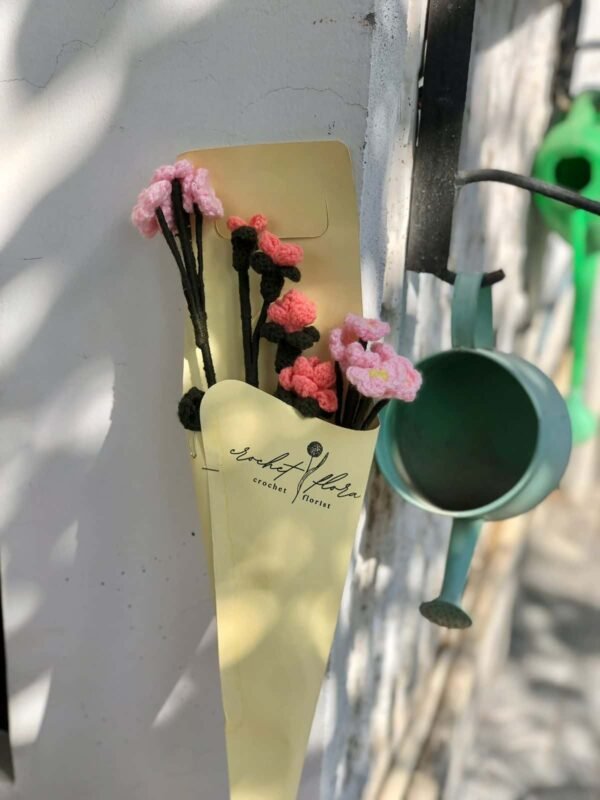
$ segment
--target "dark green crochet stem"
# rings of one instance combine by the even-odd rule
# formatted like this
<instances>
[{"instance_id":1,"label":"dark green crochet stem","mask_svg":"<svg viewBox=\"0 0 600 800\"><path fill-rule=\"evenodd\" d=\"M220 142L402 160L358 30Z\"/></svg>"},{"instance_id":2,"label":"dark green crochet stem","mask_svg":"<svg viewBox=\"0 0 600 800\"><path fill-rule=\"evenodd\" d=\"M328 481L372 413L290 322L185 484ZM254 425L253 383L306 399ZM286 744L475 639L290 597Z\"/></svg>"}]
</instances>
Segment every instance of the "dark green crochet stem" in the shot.
<instances>
[{"instance_id":1,"label":"dark green crochet stem","mask_svg":"<svg viewBox=\"0 0 600 800\"><path fill-rule=\"evenodd\" d=\"M241 327L244 361L245 381L251 385L257 386L257 375L254 366L252 335L252 316L249 273L251 256L257 246L257 234L251 226L244 226L234 231L231 238L233 267L237 271L240 305Z\"/></svg>"},{"instance_id":2,"label":"dark green crochet stem","mask_svg":"<svg viewBox=\"0 0 600 800\"><path fill-rule=\"evenodd\" d=\"M162 210L158 207L155 212L163 235L173 255L180 272L184 294L187 304L194 332L195 344L201 351L206 379L209 387L216 383L216 377L209 344L206 311L202 308L198 308L196 295L190 281L190 272L180 253L174 236L167 224ZM181 231L178 225L180 232L180 239L185 260L185 251ZM185 224L182 220L184 232Z\"/></svg>"},{"instance_id":3,"label":"dark green crochet stem","mask_svg":"<svg viewBox=\"0 0 600 800\"><path fill-rule=\"evenodd\" d=\"M195 333L197 330L196 343L201 351L208 388L216 383L216 377L212 355L210 348L206 309L204 303L200 301L205 296L204 288L199 289L199 275L197 270L192 246L191 229L189 219L184 210L180 180L173 180L172 185L172 201L175 221L179 234L184 262L189 276L196 305L196 318Z\"/></svg>"},{"instance_id":4,"label":"dark green crochet stem","mask_svg":"<svg viewBox=\"0 0 600 800\"><path fill-rule=\"evenodd\" d=\"M167 224L162 210L159 206L155 212L163 235L179 269L184 294L188 307L189 312L192 319L195 315L195 304L191 288L189 284L189 278L184 265L174 236Z\"/></svg>"},{"instance_id":5,"label":"dark green crochet stem","mask_svg":"<svg viewBox=\"0 0 600 800\"><path fill-rule=\"evenodd\" d=\"M347 389L345 406L342 421L343 426L347 428L352 428L354 419L358 405L360 397L359 393L354 386L350 384Z\"/></svg>"},{"instance_id":6,"label":"dark green crochet stem","mask_svg":"<svg viewBox=\"0 0 600 800\"><path fill-rule=\"evenodd\" d=\"M381 411L387 404L389 401L388 399L384 399L375 404L367 416L362 425L360 429L365 430L369 429Z\"/></svg>"},{"instance_id":7,"label":"dark green crochet stem","mask_svg":"<svg viewBox=\"0 0 600 800\"><path fill-rule=\"evenodd\" d=\"M268 308L271 302L264 299L261 309L252 337L252 363L253 367L251 384L255 386L259 386L259 355L260 341L262 328L266 321Z\"/></svg>"},{"instance_id":8,"label":"dark green crochet stem","mask_svg":"<svg viewBox=\"0 0 600 800\"><path fill-rule=\"evenodd\" d=\"M363 395L360 398L352 423L352 427L357 430L361 430L363 422L366 416L370 412L372 405L372 399Z\"/></svg>"},{"instance_id":9,"label":"dark green crochet stem","mask_svg":"<svg viewBox=\"0 0 600 800\"><path fill-rule=\"evenodd\" d=\"M245 378L246 382L254 386L258 386L258 371L254 363L254 355L250 293L249 264L247 269L238 271L241 320L245 373Z\"/></svg>"},{"instance_id":10,"label":"dark green crochet stem","mask_svg":"<svg viewBox=\"0 0 600 800\"><path fill-rule=\"evenodd\" d=\"M198 206L194 203L195 229L195 234L197 249L197 258L198 268L197 272L198 282L198 291L201 308L205 308L204 264L203 255L203 216Z\"/></svg>"},{"instance_id":11,"label":"dark green crochet stem","mask_svg":"<svg viewBox=\"0 0 600 800\"><path fill-rule=\"evenodd\" d=\"M175 179L172 183L171 199L176 226L179 236L184 262L196 304L198 310L204 307L200 302L198 287L198 279L196 269L196 264L192 248L191 233L189 222L189 216L184 213L181 184L179 180Z\"/></svg>"}]
</instances>

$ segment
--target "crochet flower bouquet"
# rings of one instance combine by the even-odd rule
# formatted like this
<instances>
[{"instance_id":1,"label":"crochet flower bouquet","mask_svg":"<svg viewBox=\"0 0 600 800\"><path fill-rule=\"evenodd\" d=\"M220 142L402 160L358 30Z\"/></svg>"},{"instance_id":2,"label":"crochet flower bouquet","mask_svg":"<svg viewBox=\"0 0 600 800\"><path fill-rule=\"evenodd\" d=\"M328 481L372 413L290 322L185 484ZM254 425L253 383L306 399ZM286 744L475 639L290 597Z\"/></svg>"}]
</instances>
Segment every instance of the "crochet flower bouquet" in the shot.
<instances>
[{"instance_id":1,"label":"crochet flower bouquet","mask_svg":"<svg viewBox=\"0 0 600 800\"><path fill-rule=\"evenodd\" d=\"M279 239L260 212L247 219L226 212L211 184L208 171L185 159L156 170L149 186L140 193L131 220L145 238L161 233L175 261L187 306L194 364L192 382L179 403L179 419L191 435L207 554L214 580L231 796L235 800L292 800L296 797L309 730L330 647L377 436L377 414L390 399L412 402L422 380L409 361L381 340L390 332L386 323L362 318L351 311L329 330L319 329L319 310L309 291L324 276L305 262L302 246ZM219 261L211 244L205 251L206 236L222 248L214 228L223 217L229 234L229 257ZM211 321L224 314L226 298L232 323L216 336ZM242 355L240 373L232 376L227 356L234 350ZM223 281L233 290L216 296ZM306 294L297 287L307 283Z\"/></svg>"}]
</instances>

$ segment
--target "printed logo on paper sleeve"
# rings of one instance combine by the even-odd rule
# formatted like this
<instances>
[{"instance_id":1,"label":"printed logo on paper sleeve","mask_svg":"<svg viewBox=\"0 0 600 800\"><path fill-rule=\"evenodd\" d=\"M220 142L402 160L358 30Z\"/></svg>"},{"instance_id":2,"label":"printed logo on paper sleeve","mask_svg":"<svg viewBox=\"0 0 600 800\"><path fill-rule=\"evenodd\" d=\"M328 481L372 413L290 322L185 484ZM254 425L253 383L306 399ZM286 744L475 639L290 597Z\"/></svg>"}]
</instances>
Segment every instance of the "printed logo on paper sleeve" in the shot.
<instances>
[{"instance_id":1,"label":"printed logo on paper sleeve","mask_svg":"<svg viewBox=\"0 0 600 800\"><path fill-rule=\"evenodd\" d=\"M229 452L234 461L247 466L249 479L259 488L279 493L287 498L293 504L299 501L330 510L332 500L342 499L357 500L362 496L354 491L348 472L344 471L338 472L331 470L330 455L319 441L311 441L299 458L293 453L257 454L250 445L239 449L233 448Z\"/></svg>"}]
</instances>

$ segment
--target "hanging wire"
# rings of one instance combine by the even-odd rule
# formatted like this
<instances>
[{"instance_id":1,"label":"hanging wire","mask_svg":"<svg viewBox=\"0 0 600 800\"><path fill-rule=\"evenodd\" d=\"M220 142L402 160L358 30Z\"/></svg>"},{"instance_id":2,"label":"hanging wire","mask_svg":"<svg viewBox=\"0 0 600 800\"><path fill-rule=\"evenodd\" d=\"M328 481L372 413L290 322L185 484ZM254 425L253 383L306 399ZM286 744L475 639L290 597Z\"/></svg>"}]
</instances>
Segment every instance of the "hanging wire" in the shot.
<instances>
[{"instance_id":1,"label":"hanging wire","mask_svg":"<svg viewBox=\"0 0 600 800\"><path fill-rule=\"evenodd\" d=\"M532 193L540 194L554 200L591 213L600 216L600 203L569 189L534 178L503 170L495 169L481 169L475 170L458 172L455 178L455 185L458 190L469 184L480 182L491 182L502 183L526 190ZM482 281L482 286L489 286L499 282L506 276L502 269L483 274ZM438 276L447 283L454 284L457 274L445 268Z\"/></svg>"},{"instance_id":2,"label":"hanging wire","mask_svg":"<svg viewBox=\"0 0 600 800\"><path fill-rule=\"evenodd\" d=\"M455 184L459 188L468 184L478 182L498 182L524 189L530 192L539 194L600 216L600 203L584 196L579 193L569 189L534 178L503 170L495 169L482 169L470 171L459 172L456 177Z\"/></svg>"}]
</instances>

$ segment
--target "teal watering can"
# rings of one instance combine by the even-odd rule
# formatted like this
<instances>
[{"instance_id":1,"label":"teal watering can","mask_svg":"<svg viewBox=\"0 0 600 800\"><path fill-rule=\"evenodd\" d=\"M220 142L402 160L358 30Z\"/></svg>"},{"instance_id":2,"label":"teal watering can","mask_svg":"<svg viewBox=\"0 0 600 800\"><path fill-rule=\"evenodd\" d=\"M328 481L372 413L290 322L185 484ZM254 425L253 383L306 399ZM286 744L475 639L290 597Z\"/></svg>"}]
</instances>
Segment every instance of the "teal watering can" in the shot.
<instances>
[{"instance_id":1,"label":"teal watering can","mask_svg":"<svg viewBox=\"0 0 600 800\"><path fill-rule=\"evenodd\" d=\"M600 218L585 211L578 210L548 197L536 196L536 204L547 225L566 239L573 247L575 299L571 336L573 355L572 382L567 402L573 426L574 442L581 443L592 437L596 430L596 416L585 403L584 394L588 345L588 332L595 284L600 254ZM599 109L600 93L586 91L575 100L567 116L549 130L536 156L533 173L537 177L578 192L582 197L600 200L600 116Z\"/></svg>"},{"instance_id":2,"label":"teal watering can","mask_svg":"<svg viewBox=\"0 0 600 800\"><path fill-rule=\"evenodd\" d=\"M557 486L567 466L571 450L571 428L566 404L551 380L535 366L517 356L494 350L491 287L481 288L481 275L459 273L456 277L452 307L452 349L427 358L417 366L423 376L423 385L414 403L391 401L382 413L376 456L380 469L389 483L405 500L422 509L454 518L440 597L420 605L421 613L430 621L449 628L466 628L473 622L460 606L474 550L484 520L501 520L524 513L539 504Z\"/></svg>"}]
</instances>

